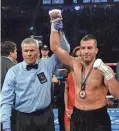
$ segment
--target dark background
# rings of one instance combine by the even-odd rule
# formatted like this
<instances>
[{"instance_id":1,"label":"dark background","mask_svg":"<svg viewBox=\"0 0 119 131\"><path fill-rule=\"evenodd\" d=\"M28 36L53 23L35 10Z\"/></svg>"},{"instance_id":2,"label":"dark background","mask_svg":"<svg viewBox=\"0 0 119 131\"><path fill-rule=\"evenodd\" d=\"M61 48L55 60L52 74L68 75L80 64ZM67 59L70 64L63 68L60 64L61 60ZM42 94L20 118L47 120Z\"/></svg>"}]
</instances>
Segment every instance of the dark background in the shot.
<instances>
[{"instance_id":1,"label":"dark background","mask_svg":"<svg viewBox=\"0 0 119 131\"><path fill-rule=\"evenodd\" d=\"M97 3L92 3L92 1L88 3L83 3L83 0L81 1L78 0L78 3L76 4L73 3L72 0L64 0L64 4L45 4L44 6L42 0L2 0L1 3L2 3L1 12L1 37L2 41L7 40L11 40L17 43L18 49L18 62L22 61L21 50L21 49L20 45L22 40L31 35L41 36L43 43L49 45L50 25L49 19L48 12L51 9L57 8L62 9L64 27L64 31L68 40L69 41L71 46L71 51L75 46L79 45L79 43L82 37L87 34L91 34L95 36L97 38L99 51L98 57L102 58L104 62L115 62L119 61L119 3L112 0L107 0L109 1L105 3L101 1ZM79 10L75 10L75 6L76 6L79 5Z\"/></svg>"}]
</instances>

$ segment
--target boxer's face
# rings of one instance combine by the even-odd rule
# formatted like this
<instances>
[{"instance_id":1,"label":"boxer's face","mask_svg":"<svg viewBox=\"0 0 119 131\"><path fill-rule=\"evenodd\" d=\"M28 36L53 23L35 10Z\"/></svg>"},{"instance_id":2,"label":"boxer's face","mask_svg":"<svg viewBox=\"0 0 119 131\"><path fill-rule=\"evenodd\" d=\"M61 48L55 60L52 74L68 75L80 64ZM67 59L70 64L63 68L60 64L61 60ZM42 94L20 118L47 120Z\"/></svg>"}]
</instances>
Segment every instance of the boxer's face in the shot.
<instances>
[{"instance_id":1,"label":"boxer's face","mask_svg":"<svg viewBox=\"0 0 119 131\"><path fill-rule=\"evenodd\" d=\"M22 49L22 55L27 64L34 64L36 61L39 55L39 50L35 44L34 43L32 44L24 44L23 48Z\"/></svg>"},{"instance_id":2,"label":"boxer's face","mask_svg":"<svg viewBox=\"0 0 119 131\"><path fill-rule=\"evenodd\" d=\"M82 41L80 45L80 49L81 57L84 62L92 62L96 56L97 52L98 52L98 48L97 48L94 40L92 39L93 40Z\"/></svg>"}]
</instances>

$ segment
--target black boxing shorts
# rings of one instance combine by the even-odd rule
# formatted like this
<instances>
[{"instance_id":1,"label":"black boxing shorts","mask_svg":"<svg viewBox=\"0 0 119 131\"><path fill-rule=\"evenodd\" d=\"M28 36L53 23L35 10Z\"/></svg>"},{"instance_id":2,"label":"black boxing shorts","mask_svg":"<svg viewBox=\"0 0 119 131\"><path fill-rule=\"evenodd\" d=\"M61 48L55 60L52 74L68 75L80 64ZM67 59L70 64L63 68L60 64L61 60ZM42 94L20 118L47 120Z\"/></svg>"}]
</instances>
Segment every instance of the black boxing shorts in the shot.
<instances>
[{"instance_id":1,"label":"black boxing shorts","mask_svg":"<svg viewBox=\"0 0 119 131\"><path fill-rule=\"evenodd\" d=\"M111 131L111 123L110 118L107 112L107 107L105 106L99 109L91 110L87 111L78 109L75 107L74 106L73 112L71 118L71 123L70 127L71 131Z\"/></svg>"}]
</instances>

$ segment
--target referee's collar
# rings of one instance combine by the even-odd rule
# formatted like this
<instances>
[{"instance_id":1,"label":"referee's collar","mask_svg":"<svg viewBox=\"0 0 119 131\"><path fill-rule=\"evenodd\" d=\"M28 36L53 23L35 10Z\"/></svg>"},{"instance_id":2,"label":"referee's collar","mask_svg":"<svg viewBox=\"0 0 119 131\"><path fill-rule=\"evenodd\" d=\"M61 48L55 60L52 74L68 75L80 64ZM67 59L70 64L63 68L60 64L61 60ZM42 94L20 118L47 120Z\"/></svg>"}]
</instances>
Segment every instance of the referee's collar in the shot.
<instances>
[{"instance_id":1,"label":"referee's collar","mask_svg":"<svg viewBox=\"0 0 119 131\"><path fill-rule=\"evenodd\" d=\"M23 64L24 69L26 69L27 65L29 65L24 59ZM37 64L38 64L40 60L38 58L35 63L32 65Z\"/></svg>"}]
</instances>

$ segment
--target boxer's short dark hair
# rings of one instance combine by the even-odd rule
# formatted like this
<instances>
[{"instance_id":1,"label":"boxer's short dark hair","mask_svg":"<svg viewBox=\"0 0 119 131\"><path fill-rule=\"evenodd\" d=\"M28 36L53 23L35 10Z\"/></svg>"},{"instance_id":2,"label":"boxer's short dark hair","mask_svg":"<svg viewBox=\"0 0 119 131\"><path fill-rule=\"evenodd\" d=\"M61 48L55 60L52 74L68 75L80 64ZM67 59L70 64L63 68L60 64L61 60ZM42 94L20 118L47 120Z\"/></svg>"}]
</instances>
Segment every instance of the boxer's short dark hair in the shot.
<instances>
[{"instance_id":1,"label":"boxer's short dark hair","mask_svg":"<svg viewBox=\"0 0 119 131\"><path fill-rule=\"evenodd\" d=\"M95 42L96 48L97 46L97 41L95 37L90 34L87 35L86 35L81 39L80 43L83 41L94 40Z\"/></svg>"}]
</instances>

